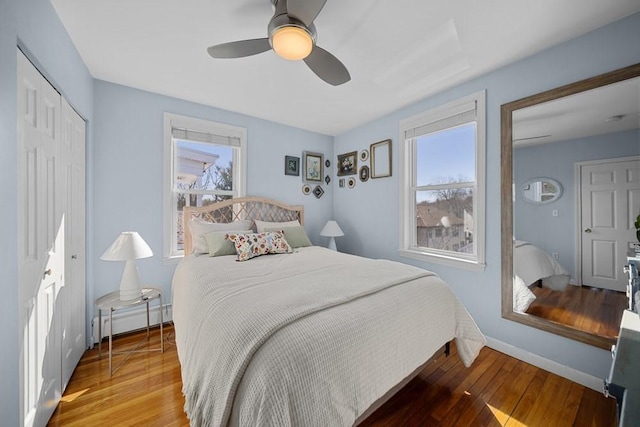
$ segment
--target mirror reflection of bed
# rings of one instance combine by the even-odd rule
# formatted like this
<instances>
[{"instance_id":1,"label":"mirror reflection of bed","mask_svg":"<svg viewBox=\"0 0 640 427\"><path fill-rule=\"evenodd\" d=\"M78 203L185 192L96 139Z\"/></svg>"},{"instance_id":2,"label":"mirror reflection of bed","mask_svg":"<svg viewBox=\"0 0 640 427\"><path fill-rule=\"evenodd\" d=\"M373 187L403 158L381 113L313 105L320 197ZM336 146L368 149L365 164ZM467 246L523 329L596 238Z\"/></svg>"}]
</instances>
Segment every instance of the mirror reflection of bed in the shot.
<instances>
[{"instance_id":1,"label":"mirror reflection of bed","mask_svg":"<svg viewBox=\"0 0 640 427\"><path fill-rule=\"evenodd\" d=\"M514 279L513 302L514 311L524 313L612 339L617 337L622 314L627 304L627 296L621 292L593 287L570 284L571 276L565 268L549 254L529 242L514 240Z\"/></svg>"},{"instance_id":2,"label":"mirror reflection of bed","mask_svg":"<svg viewBox=\"0 0 640 427\"><path fill-rule=\"evenodd\" d=\"M617 336L622 313L629 303L625 291L626 277L623 271L628 244L635 242L635 231L625 218L640 211L640 199L632 196L640 193L640 147L638 143L640 78L636 77L569 96L549 97L548 101L513 110L512 117L513 284L513 312L526 314L613 341ZM612 179L611 187L603 191L592 186L593 176L602 179L608 176L632 177L627 180ZM608 227L614 234L605 236ZM603 227L602 221L612 224Z\"/></svg>"}]
</instances>

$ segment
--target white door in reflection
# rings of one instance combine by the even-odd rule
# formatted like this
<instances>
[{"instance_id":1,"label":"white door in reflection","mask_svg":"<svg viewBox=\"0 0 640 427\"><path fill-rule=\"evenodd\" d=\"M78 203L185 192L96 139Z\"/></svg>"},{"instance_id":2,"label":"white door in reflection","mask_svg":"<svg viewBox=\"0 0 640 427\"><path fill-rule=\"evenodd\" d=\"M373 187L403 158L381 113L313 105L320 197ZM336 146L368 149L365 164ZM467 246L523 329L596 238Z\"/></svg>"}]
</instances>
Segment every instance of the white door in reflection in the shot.
<instances>
[{"instance_id":1,"label":"white door in reflection","mask_svg":"<svg viewBox=\"0 0 640 427\"><path fill-rule=\"evenodd\" d=\"M582 281L583 285L625 292L628 278L623 272L629 244L636 242L634 221L640 210L640 162L638 158L623 158L625 159L587 162L580 164L581 208L581 219Z\"/></svg>"}]
</instances>

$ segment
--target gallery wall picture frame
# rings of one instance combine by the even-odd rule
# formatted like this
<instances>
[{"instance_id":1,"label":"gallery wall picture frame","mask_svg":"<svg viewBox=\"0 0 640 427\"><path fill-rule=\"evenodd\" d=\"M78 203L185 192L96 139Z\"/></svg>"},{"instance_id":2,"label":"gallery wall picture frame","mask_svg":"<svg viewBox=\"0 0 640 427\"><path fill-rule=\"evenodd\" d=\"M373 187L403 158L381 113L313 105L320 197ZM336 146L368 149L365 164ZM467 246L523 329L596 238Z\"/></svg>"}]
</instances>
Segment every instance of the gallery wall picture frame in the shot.
<instances>
[{"instance_id":1,"label":"gallery wall picture frame","mask_svg":"<svg viewBox=\"0 0 640 427\"><path fill-rule=\"evenodd\" d=\"M392 177L392 160L391 139L387 139L382 141L377 142L370 145L370 175L372 179L387 177Z\"/></svg>"},{"instance_id":2,"label":"gallery wall picture frame","mask_svg":"<svg viewBox=\"0 0 640 427\"><path fill-rule=\"evenodd\" d=\"M369 151L365 149L363 150L361 150L359 154L360 158L361 161L363 162L368 160L369 158Z\"/></svg>"},{"instance_id":3,"label":"gallery wall picture frame","mask_svg":"<svg viewBox=\"0 0 640 427\"><path fill-rule=\"evenodd\" d=\"M303 182L319 183L323 183L324 171L324 157L322 153L309 152L305 151L303 154Z\"/></svg>"},{"instance_id":4,"label":"gallery wall picture frame","mask_svg":"<svg viewBox=\"0 0 640 427\"><path fill-rule=\"evenodd\" d=\"M345 180L346 179L343 178L339 179L339 186L340 188L344 188L345 186Z\"/></svg>"},{"instance_id":5,"label":"gallery wall picture frame","mask_svg":"<svg viewBox=\"0 0 640 427\"><path fill-rule=\"evenodd\" d=\"M314 188L313 193L317 199L321 198L325 191L324 192L323 188L319 185Z\"/></svg>"},{"instance_id":6,"label":"gallery wall picture frame","mask_svg":"<svg viewBox=\"0 0 640 427\"><path fill-rule=\"evenodd\" d=\"M363 182L369 181L368 180L370 176L370 171L369 167L365 165L366 166L361 166L359 173L360 180Z\"/></svg>"},{"instance_id":7,"label":"gallery wall picture frame","mask_svg":"<svg viewBox=\"0 0 640 427\"><path fill-rule=\"evenodd\" d=\"M285 175L296 176L300 176L300 158L298 157L285 155Z\"/></svg>"},{"instance_id":8,"label":"gallery wall picture frame","mask_svg":"<svg viewBox=\"0 0 640 427\"><path fill-rule=\"evenodd\" d=\"M304 184L302 187L302 192L304 195L308 195L310 194L312 190L310 185L308 184Z\"/></svg>"},{"instance_id":9,"label":"gallery wall picture frame","mask_svg":"<svg viewBox=\"0 0 640 427\"><path fill-rule=\"evenodd\" d=\"M348 180L347 184L350 189L353 189L355 187L356 183L356 178L352 177L351 176Z\"/></svg>"},{"instance_id":10,"label":"gallery wall picture frame","mask_svg":"<svg viewBox=\"0 0 640 427\"><path fill-rule=\"evenodd\" d=\"M338 160L337 165L338 171L337 175L340 176L352 175L357 174L358 168L357 169L358 156L358 152L356 151L347 153L341 154L337 156Z\"/></svg>"}]
</instances>

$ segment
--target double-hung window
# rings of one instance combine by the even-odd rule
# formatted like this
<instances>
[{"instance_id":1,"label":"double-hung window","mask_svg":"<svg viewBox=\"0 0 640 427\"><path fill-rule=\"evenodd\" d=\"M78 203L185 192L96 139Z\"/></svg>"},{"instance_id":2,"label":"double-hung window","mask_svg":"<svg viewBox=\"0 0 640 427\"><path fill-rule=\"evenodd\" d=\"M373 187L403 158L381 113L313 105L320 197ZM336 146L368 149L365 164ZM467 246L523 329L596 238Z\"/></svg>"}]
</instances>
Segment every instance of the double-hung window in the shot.
<instances>
[{"instance_id":1,"label":"double-hung window","mask_svg":"<svg viewBox=\"0 0 640 427\"><path fill-rule=\"evenodd\" d=\"M479 269L484 268L485 255L485 91L466 97L400 121L400 168L401 174L400 255L426 261Z\"/></svg>"},{"instance_id":2,"label":"double-hung window","mask_svg":"<svg viewBox=\"0 0 640 427\"><path fill-rule=\"evenodd\" d=\"M164 119L164 247L164 259L176 258L183 255L183 211L184 206L203 206L220 201L245 195L246 167L246 129L239 127L176 115L165 112Z\"/></svg>"}]
</instances>

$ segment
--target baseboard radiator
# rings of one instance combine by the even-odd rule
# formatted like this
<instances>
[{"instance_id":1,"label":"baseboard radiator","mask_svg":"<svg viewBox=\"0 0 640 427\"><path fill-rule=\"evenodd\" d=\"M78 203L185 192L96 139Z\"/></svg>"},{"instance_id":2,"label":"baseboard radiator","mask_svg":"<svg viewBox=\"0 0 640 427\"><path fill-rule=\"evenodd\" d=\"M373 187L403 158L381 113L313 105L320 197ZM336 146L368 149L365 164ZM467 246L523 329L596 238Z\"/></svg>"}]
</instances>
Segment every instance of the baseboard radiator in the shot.
<instances>
[{"instance_id":1,"label":"baseboard radiator","mask_svg":"<svg viewBox=\"0 0 640 427\"><path fill-rule=\"evenodd\" d=\"M143 305L129 310L119 310L113 312L113 335L130 332L146 328L146 307ZM151 326L157 326L160 322L160 306L156 305L149 307L149 321ZM103 310L102 317L102 338L109 336L109 315L108 310ZM92 323L92 329L93 343L97 344L99 339L98 335L99 331L98 322L98 316L94 316ZM172 321L172 308L170 303L163 305L163 319L165 323Z\"/></svg>"}]
</instances>

